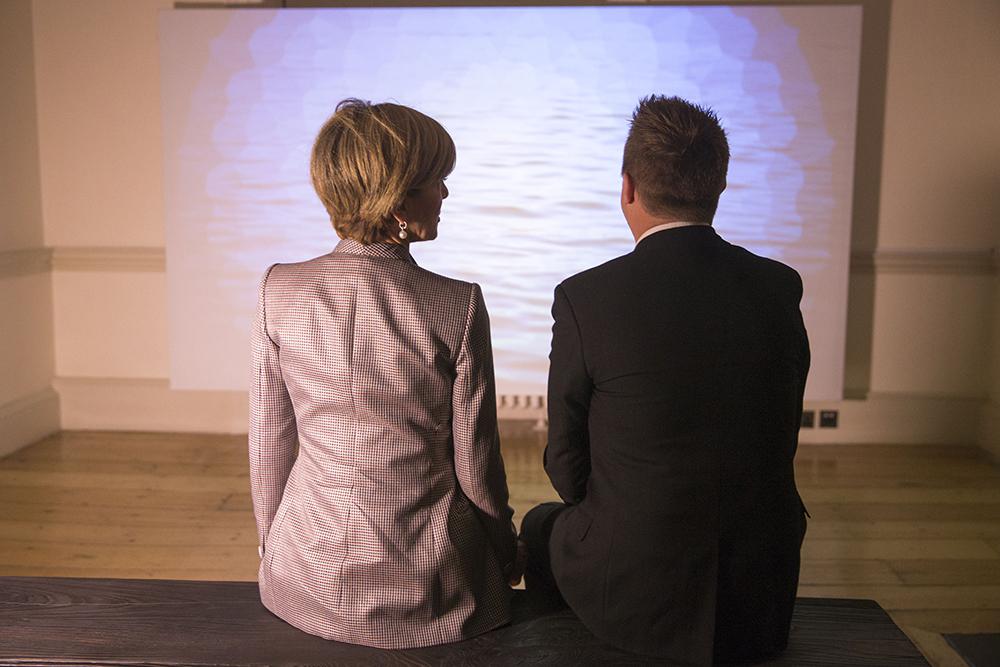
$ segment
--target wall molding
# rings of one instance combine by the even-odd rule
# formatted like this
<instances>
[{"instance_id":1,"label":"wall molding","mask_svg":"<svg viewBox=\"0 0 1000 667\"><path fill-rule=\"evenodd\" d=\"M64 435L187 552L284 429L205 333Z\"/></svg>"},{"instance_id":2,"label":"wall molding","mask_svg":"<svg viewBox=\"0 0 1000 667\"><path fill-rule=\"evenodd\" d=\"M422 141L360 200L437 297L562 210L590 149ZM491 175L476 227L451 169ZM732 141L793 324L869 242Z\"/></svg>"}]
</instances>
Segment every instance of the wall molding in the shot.
<instances>
[{"instance_id":1,"label":"wall molding","mask_svg":"<svg viewBox=\"0 0 1000 667\"><path fill-rule=\"evenodd\" d=\"M109 247L57 246L52 249L52 267L54 271L83 272L164 272L166 268L165 248L159 247Z\"/></svg>"},{"instance_id":2,"label":"wall molding","mask_svg":"<svg viewBox=\"0 0 1000 667\"><path fill-rule=\"evenodd\" d=\"M166 253L164 247L144 246L119 247L109 246L55 246L57 247L6 251L0 252L0 277L40 272L47 270L89 272L164 272L166 268ZM881 249L873 251L852 251L850 258L850 271L859 274L928 274L997 275L1000 271L1000 256L995 248L981 249L939 250L935 249Z\"/></svg>"},{"instance_id":3,"label":"wall molding","mask_svg":"<svg viewBox=\"0 0 1000 667\"><path fill-rule=\"evenodd\" d=\"M53 385L61 398L62 410L62 428L76 430L124 430L246 433L249 408L247 392L234 391L200 391L171 389L169 380L162 378L104 378L63 376L55 378ZM535 421L536 426L544 426L546 414L545 400L543 396L511 395L497 397L498 419Z\"/></svg>"},{"instance_id":4,"label":"wall molding","mask_svg":"<svg viewBox=\"0 0 1000 667\"><path fill-rule=\"evenodd\" d=\"M998 256L995 248L987 249L942 250L912 249L880 249L873 251L855 251L851 253L850 269L852 273L900 274L947 274L970 275L996 275L998 271Z\"/></svg>"},{"instance_id":5,"label":"wall molding","mask_svg":"<svg viewBox=\"0 0 1000 667\"><path fill-rule=\"evenodd\" d=\"M804 444L869 444L873 443L973 445L984 442L981 423L989 418L989 401L987 396L959 396L931 393L910 393L870 392L866 396L835 401L805 401L803 408L817 412L830 409L839 411L839 424L837 428L809 428L800 430L800 442ZM498 418L503 419L534 421L537 429L544 429L547 421L546 398L539 395L498 396Z\"/></svg>"},{"instance_id":6,"label":"wall molding","mask_svg":"<svg viewBox=\"0 0 1000 667\"><path fill-rule=\"evenodd\" d=\"M36 248L17 249L0 251L0 278L16 277L49 272L52 267L52 257L53 253L51 248L40 247Z\"/></svg>"},{"instance_id":7,"label":"wall molding","mask_svg":"<svg viewBox=\"0 0 1000 667\"><path fill-rule=\"evenodd\" d=\"M60 406L58 394L50 387L16 399L0 406L0 456L4 456L60 430Z\"/></svg>"}]
</instances>

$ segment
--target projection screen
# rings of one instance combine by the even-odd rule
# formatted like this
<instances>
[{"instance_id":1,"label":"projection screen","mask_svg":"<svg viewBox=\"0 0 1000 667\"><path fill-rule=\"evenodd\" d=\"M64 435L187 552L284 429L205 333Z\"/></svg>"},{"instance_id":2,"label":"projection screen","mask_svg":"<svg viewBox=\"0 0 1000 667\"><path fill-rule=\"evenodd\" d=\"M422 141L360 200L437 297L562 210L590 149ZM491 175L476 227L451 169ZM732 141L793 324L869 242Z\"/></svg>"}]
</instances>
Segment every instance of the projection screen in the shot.
<instances>
[{"instance_id":1,"label":"projection screen","mask_svg":"<svg viewBox=\"0 0 1000 667\"><path fill-rule=\"evenodd\" d=\"M449 181L438 240L411 246L417 262L429 270L482 284L491 316L498 388L500 394L544 395L554 286L569 275L630 251L634 247L619 208L621 154L631 112L640 97L653 93L678 95L717 110L728 133L733 160L714 226L726 240L796 267L805 282L803 307L813 358L806 398L836 400L842 397L847 283L861 15L859 6L744 6L646 6L166 10L160 21L171 385L180 389L246 390L248 372L248 338L259 279L271 263L300 261L329 252L338 240L309 182L308 157L316 132L341 99L349 97L406 104L437 118L457 141L458 164Z\"/></svg>"}]
</instances>

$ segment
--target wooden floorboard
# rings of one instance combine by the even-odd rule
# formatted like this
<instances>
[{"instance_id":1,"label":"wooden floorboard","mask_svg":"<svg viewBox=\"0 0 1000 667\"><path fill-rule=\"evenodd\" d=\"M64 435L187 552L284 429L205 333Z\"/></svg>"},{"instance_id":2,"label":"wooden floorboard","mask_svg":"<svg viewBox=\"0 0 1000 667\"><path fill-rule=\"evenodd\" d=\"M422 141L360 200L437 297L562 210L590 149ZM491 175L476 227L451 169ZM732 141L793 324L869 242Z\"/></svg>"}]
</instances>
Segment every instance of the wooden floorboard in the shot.
<instances>
[{"instance_id":1,"label":"wooden floorboard","mask_svg":"<svg viewBox=\"0 0 1000 667\"><path fill-rule=\"evenodd\" d=\"M0 460L0 575L253 581L257 573L256 534L250 507L245 436L106 432L63 432ZM927 652L935 665L954 664L935 637L942 632L1000 632L1000 469L974 447L873 445L862 446L802 445L795 466L800 489L812 516L803 550L800 596L876 599ZM545 435L522 425L505 425L503 446L516 522L535 504L556 498L540 464Z\"/></svg>"}]
</instances>

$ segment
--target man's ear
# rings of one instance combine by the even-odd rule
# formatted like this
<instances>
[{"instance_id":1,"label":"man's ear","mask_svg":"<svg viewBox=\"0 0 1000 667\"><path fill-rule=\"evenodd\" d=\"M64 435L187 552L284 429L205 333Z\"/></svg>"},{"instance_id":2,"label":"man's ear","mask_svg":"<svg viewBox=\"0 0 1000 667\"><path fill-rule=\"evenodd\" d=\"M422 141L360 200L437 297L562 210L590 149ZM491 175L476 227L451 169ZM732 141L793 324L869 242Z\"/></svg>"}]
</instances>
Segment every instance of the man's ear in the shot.
<instances>
[{"instance_id":1,"label":"man's ear","mask_svg":"<svg viewBox=\"0 0 1000 667\"><path fill-rule=\"evenodd\" d=\"M622 172L622 191L621 195L622 201L622 205L630 205L635 203L636 196L635 189L635 183L629 172Z\"/></svg>"}]
</instances>

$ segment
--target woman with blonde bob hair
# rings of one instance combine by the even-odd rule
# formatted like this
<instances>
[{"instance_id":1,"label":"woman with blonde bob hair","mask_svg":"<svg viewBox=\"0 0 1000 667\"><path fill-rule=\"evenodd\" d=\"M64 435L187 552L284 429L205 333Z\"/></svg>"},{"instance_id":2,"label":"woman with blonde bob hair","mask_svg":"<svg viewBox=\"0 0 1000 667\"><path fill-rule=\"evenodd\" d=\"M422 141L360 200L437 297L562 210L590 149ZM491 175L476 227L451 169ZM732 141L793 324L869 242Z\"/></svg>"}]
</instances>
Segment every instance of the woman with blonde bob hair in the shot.
<instances>
[{"instance_id":1,"label":"woman with blonde bob hair","mask_svg":"<svg viewBox=\"0 0 1000 667\"><path fill-rule=\"evenodd\" d=\"M481 633L508 622L510 589L523 568L516 541L498 436L489 319L479 286L434 274L417 266L409 252L410 242L436 239L442 200L449 195L443 181L455 164L455 143L438 122L404 105L343 100L316 138L311 161L312 182L341 240L331 253L302 263L272 265L261 282L253 337L249 447L252 495L261 558L259 580L262 603L276 615L304 631L330 639L385 648L407 648L455 641Z\"/></svg>"}]
</instances>

